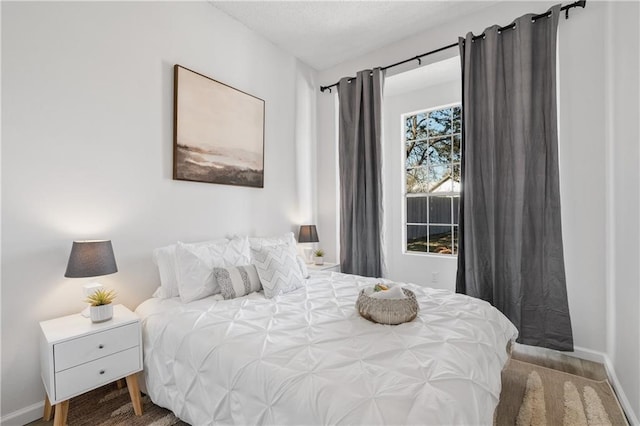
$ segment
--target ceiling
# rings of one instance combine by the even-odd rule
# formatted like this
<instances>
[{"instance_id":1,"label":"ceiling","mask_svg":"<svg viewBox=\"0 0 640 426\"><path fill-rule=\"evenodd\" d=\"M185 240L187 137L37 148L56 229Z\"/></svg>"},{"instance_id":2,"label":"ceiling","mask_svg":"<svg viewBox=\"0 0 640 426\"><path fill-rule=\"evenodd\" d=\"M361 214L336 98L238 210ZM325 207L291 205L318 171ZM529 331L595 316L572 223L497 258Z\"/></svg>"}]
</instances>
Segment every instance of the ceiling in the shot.
<instances>
[{"instance_id":1,"label":"ceiling","mask_svg":"<svg viewBox=\"0 0 640 426\"><path fill-rule=\"evenodd\" d=\"M497 1L306 1L220 1L210 0L211 4L317 70L324 70L347 60L364 54L421 32L433 27L495 4Z\"/></svg>"}]
</instances>

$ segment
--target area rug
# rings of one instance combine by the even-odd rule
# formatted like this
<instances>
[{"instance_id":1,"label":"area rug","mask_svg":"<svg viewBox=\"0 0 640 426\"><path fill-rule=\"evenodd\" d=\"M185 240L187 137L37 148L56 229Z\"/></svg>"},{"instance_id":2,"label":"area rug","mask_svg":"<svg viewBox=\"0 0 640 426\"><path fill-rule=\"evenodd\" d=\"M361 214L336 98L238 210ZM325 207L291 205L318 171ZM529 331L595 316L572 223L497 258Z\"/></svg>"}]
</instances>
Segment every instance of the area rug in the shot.
<instances>
[{"instance_id":1,"label":"area rug","mask_svg":"<svg viewBox=\"0 0 640 426\"><path fill-rule=\"evenodd\" d=\"M188 426L187 423L182 422L170 411L157 406L151 402L148 396L142 396L143 410L143 416L135 416L127 388L118 389L115 382L77 397L70 399L67 423L70 426L113 426L117 425L138 426ZM47 422L41 420L28 424L34 426L53 425L53 420Z\"/></svg>"},{"instance_id":2,"label":"area rug","mask_svg":"<svg viewBox=\"0 0 640 426\"><path fill-rule=\"evenodd\" d=\"M499 404L494 415L494 425L499 426L513 425L520 426L543 426L547 425L580 426L620 426L628 424L612 388L606 380L597 381L524 362L512 359L502 373L502 390Z\"/></svg>"}]
</instances>

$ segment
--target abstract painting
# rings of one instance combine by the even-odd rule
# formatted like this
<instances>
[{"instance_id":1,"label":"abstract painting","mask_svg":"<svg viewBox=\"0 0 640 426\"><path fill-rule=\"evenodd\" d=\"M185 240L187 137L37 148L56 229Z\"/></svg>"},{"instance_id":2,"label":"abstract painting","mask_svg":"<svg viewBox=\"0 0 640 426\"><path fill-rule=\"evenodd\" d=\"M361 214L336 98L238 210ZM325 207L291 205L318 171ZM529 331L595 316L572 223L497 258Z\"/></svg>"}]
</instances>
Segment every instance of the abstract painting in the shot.
<instances>
[{"instance_id":1,"label":"abstract painting","mask_svg":"<svg viewBox=\"0 0 640 426\"><path fill-rule=\"evenodd\" d=\"M173 179L264 188L264 121L265 101L179 65L174 66L174 162Z\"/></svg>"}]
</instances>

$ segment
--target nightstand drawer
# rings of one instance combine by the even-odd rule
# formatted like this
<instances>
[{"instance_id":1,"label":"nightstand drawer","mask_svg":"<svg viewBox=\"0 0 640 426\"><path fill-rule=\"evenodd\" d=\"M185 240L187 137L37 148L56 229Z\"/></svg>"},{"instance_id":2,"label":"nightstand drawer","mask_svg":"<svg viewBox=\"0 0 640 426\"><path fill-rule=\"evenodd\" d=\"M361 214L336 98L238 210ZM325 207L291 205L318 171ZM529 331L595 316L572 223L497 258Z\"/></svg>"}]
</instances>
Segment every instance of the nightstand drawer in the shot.
<instances>
[{"instance_id":1,"label":"nightstand drawer","mask_svg":"<svg viewBox=\"0 0 640 426\"><path fill-rule=\"evenodd\" d=\"M55 387L56 391L55 400L60 401L68 399L83 392L111 382L140 370L140 347L136 346L127 350L83 364L55 374Z\"/></svg>"},{"instance_id":2,"label":"nightstand drawer","mask_svg":"<svg viewBox=\"0 0 640 426\"><path fill-rule=\"evenodd\" d=\"M54 345L54 358L55 372L59 372L124 350L132 347L140 345L140 336L139 323L135 323L88 335L60 343Z\"/></svg>"}]
</instances>

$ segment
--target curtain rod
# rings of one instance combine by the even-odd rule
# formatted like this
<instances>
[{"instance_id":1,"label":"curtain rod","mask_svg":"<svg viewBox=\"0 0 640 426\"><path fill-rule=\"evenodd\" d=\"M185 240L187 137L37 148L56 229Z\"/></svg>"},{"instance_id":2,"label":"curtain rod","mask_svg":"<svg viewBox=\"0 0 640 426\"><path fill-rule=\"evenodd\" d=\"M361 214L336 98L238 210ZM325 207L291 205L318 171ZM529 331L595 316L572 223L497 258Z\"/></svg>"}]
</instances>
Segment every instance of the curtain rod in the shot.
<instances>
[{"instance_id":1,"label":"curtain rod","mask_svg":"<svg viewBox=\"0 0 640 426\"><path fill-rule=\"evenodd\" d=\"M382 67L380 67L382 71L394 67L413 61L417 60L419 65L421 65L421 58L458 46L457 42L413 57L393 64ZM561 7L560 11L565 11L565 19L569 19L569 9L577 7L585 8L586 4L586 0L579 0L572 3ZM551 16L551 11L549 11L544 13L532 16L532 21L545 17ZM328 86L321 86L319 91L324 92L328 89L331 93L331 88L337 86L339 82L333 84ZM515 28L516 22L498 29L499 32L502 31ZM481 35L474 36L472 40L476 40L484 37L484 31ZM352 81L356 77L349 77L348 82Z\"/></svg>"}]
</instances>

